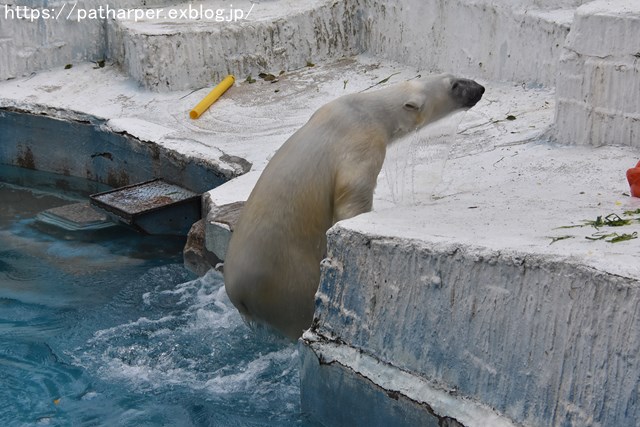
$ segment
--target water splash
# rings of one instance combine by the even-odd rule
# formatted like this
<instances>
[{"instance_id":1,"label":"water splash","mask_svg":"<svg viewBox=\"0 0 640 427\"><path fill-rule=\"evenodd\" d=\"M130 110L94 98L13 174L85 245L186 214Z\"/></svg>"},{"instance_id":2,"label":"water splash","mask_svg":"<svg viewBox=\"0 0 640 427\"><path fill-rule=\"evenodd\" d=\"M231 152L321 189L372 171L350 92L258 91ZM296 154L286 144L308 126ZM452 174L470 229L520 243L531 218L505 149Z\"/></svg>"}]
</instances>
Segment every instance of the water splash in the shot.
<instances>
[{"instance_id":1,"label":"water splash","mask_svg":"<svg viewBox=\"0 0 640 427\"><path fill-rule=\"evenodd\" d=\"M180 401L184 400L205 399L214 407L217 415L226 417L230 425L241 425L240 419L272 419L266 425L298 423L299 363L296 346L271 335L256 334L247 327L226 294L220 274L211 270L205 277L169 287L163 285L147 286L152 289L141 294L144 316L96 332L82 348L74 350L73 354L81 354L74 362L89 371L97 371L104 381L121 383L136 393L149 393ZM142 281L154 282L165 267L156 267L156 274ZM283 411L274 411L275 407L287 408Z\"/></svg>"},{"instance_id":2,"label":"water splash","mask_svg":"<svg viewBox=\"0 0 640 427\"><path fill-rule=\"evenodd\" d=\"M463 117L462 112L448 117L413 133L388 147L385 162L383 166L383 174L390 193L391 201L399 205L413 205L436 198L442 184L445 176L447 160L456 141L457 130Z\"/></svg>"}]
</instances>

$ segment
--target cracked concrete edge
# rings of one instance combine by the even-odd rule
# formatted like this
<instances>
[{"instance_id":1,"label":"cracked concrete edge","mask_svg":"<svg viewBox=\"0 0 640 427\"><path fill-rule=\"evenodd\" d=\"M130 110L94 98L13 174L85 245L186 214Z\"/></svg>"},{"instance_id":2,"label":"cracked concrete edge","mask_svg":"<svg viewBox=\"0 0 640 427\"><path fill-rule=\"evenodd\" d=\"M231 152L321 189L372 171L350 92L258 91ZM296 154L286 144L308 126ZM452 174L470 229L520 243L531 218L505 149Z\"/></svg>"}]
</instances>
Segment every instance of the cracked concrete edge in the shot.
<instances>
[{"instance_id":1,"label":"cracked concrete edge","mask_svg":"<svg viewBox=\"0 0 640 427\"><path fill-rule=\"evenodd\" d=\"M72 109L58 108L40 104L23 104L9 100L5 100L0 107L0 115L7 113L13 113L39 116L61 121L91 126L98 130L115 134L142 146L150 147L154 157L164 156L184 165L191 164L208 170L222 180L227 181L245 174L253 167L250 162L237 156L227 154L218 149L218 156L209 159L205 159L188 153L184 153L175 148L169 148L162 143L167 133L158 125L138 119L133 119L139 122L137 127L123 121L102 118L94 115L80 112ZM140 123L147 128L141 131ZM198 191L205 191L209 189L204 187Z\"/></svg>"},{"instance_id":2,"label":"cracked concrete edge","mask_svg":"<svg viewBox=\"0 0 640 427\"><path fill-rule=\"evenodd\" d=\"M515 427L519 426L490 407L457 394L456 390L448 390L424 378L403 370L389 363L385 363L361 350L344 343L323 336L313 329L305 332L300 342L301 351L311 351L311 357L317 360L319 367L333 365L346 374L352 373L359 377L362 382L380 390L396 402L402 397L407 399L407 404L424 411L436 419L439 425L471 427L480 427L490 425L494 427ZM303 356L303 364L301 376L307 374L306 369L318 369L318 367L309 367L307 358ZM303 392L303 407L307 403ZM307 382L302 381L303 389Z\"/></svg>"}]
</instances>

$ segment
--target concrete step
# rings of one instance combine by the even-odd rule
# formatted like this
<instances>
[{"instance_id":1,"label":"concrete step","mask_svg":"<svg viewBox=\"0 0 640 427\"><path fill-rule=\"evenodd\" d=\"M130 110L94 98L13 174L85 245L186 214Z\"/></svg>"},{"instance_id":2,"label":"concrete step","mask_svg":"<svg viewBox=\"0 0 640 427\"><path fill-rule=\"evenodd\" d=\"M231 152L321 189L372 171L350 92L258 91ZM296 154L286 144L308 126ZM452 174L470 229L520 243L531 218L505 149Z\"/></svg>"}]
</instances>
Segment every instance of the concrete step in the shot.
<instances>
[{"instance_id":1,"label":"concrete step","mask_svg":"<svg viewBox=\"0 0 640 427\"><path fill-rule=\"evenodd\" d=\"M116 19L110 27L110 57L123 64L128 73L145 87L155 90L176 90L208 86L230 73L241 79L262 72L288 71L326 60L367 52L373 55L426 69L450 71L492 80L510 80L550 86L555 85L557 65L578 1L547 3L479 1L425 2L409 4L370 0L341 1L319 0L304 2L285 1L254 3L247 1L234 2L232 7L224 1L206 0L201 2L177 4L171 7L156 8L149 19ZM484 24L470 26L469 22L480 22ZM175 14L179 19L167 19Z\"/></svg>"},{"instance_id":2,"label":"concrete step","mask_svg":"<svg viewBox=\"0 0 640 427\"><path fill-rule=\"evenodd\" d=\"M41 222L69 231L82 231L97 230L115 225L105 214L99 212L91 207L89 203L85 202L71 204L49 209L37 214L36 219Z\"/></svg>"},{"instance_id":3,"label":"concrete step","mask_svg":"<svg viewBox=\"0 0 640 427\"><path fill-rule=\"evenodd\" d=\"M117 19L110 28L110 56L123 64L126 72L145 87L154 90L179 90L209 86L231 73L243 80L251 74L255 79L260 72L278 73L298 69L314 63L356 54L361 52L356 16L358 9L356 3L328 0L299 1L287 0L257 3L246 0L230 3L222 0L204 0L148 10L156 13L149 19Z\"/></svg>"},{"instance_id":4,"label":"concrete step","mask_svg":"<svg viewBox=\"0 0 640 427\"><path fill-rule=\"evenodd\" d=\"M40 1L36 2L19 0L10 2L3 2L0 8L0 18L2 22L0 29L0 80L20 77L51 68L62 68L70 64L89 61L97 61L105 59L107 54L107 42L103 19L90 19L78 20L77 8L86 10L115 3L107 1L91 0L73 3Z\"/></svg>"},{"instance_id":5,"label":"concrete step","mask_svg":"<svg viewBox=\"0 0 640 427\"><path fill-rule=\"evenodd\" d=\"M277 72L305 66L308 61L318 62L369 51L374 54L426 68L451 69L492 79L508 79L553 84L556 58L572 19L573 10L584 1L534 2L524 0L513 2L486 0L471 2L459 0L442 4L435 2L394 3L372 0L317 0L302 2L291 0L260 2L240 0L231 4L221 0L177 3L169 1L86 0L78 3L49 4L20 1L5 5L0 35L0 79L15 78L38 71L86 61L112 60L122 64L135 79L147 87L162 90L203 87L231 72L242 78L263 71ZM467 22L483 22L485 25L469 26ZM539 65L531 66L531 57L537 58ZM530 49L519 49L524 41Z\"/></svg>"},{"instance_id":6,"label":"concrete step","mask_svg":"<svg viewBox=\"0 0 640 427\"><path fill-rule=\"evenodd\" d=\"M612 145L626 145L640 148L640 49L636 41L640 39L640 2L632 0L620 0L612 2L598 0L584 5L576 11L575 23L567 40L566 46L559 60L557 85L558 89L557 122L555 137L559 142L567 144Z\"/></svg>"}]
</instances>

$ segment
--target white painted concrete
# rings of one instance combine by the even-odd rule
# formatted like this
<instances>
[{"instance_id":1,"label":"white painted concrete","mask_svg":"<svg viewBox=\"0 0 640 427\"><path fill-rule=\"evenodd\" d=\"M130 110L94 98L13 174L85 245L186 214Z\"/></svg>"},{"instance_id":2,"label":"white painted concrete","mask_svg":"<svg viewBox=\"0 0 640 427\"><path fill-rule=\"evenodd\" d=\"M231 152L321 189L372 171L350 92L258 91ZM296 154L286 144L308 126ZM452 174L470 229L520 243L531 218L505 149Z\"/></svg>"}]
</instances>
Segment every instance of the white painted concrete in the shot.
<instances>
[{"instance_id":1,"label":"white painted concrete","mask_svg":"<svg viewBox=\"0 0 640 427\"><path fill-rule=\"evenodd\" d=\"M575 2L547 2L483 0L475 1L456 0L452 1L417 1L389 2L382 0L366 0L365 28L369 32L367 48L368 53L427 69L452 71L491 80L503 80L555 86L557 60L572 21Z\"/></svg>"},{"instance_id":2,"label":"white painted concrete","mask_svg":"<svg viewBox=\"0 0 640 427\"><path fill-rule=\"evenodd\" d=\"M142 2L133 0L86 0L74 1L44 0L36 1L20 0L16 1L2 0L0 4L0 80L21 77L39 71L55 68L62 68L69 64L107 59L107 42L104 19L88 19L88 13L99 8L129 8L140 7ZM87 11L87 19L79 19L78 10Z\"/></svg>"},{"instance_id":3,"label":"white painted concrete","mask_svg":"<svg viewBox=\"0 0 640 427\"><path fill-rule=\"evenodd\" d=\"M0 82L0 107L19 109L62 119L104 122L103 126L115 132L126 132L145 141L151 141L182 154L209 162L231 179L241 173L234 157L245 159L258 171L262 170L270 157L286 138L304 123L316 109L338 96L367 88L397 72L389 81L394 82L413 77L417 74L397 64L380 62L369 57L321 63L279 76L279 82L271 83L258 78L255 84L239 81L198 120L189 119L189 111L211 88L205 88L194 92L186 91L155 93L142 88L112 64L100 69L94 64L81 64L67 70L59 69L25 78Z\"/></svg>"},{"instance_id":4,"label":"white painted concrete","mask_svg":"<svg viewBox=\"0 0 640 427\"><path fill-rule=\"evenodd\" d=\"M320 62L345 55L350 56L360 53L355 15L358 8L352 2L325 0L302 1L288 0L255 3L248 0L241 0L230 3L225 0L207 0L202 2L181 3L172 8L163 7L153 19L139 20L129 19L115 20L110 28L110 56L121 61L127 73L147 88L162 91L203 87L220 80L228 74L234 74L240 81L251 74L255 79L260 72L269 72L277 75L281 71L290 71L304 67L308 63ZM163 19L156 16L169 16L173 13L181 17L181 12L186 12L186 19ZM188 16L197 16L201 13L206 17L194 19ZM213 11L222 11L219 16ZM207 19L207 13L214 15Z\"/></svg>"},{"instance_id":5,"label":"white painted concrete","mask_svg":"<svg viewBox=\"0 0 640 427\"><path fill-rule=\"evenodd\" d=\"M640 2L632 0L617 0L613 1L595 1L584 5L577 9L574 23L561 57L558 76L558 98L556 120L556 137L561 143L599 146L604 145L625 145L640 148L640 48L637 42L640 38Z\"/></svg>"},{"instance_id":6,"label":"white painted concrete","mask_svg":"<svg viewBox=\"0 0 640 427\"><path fill-rule=\"evenodd\" d=\"M390 232L374 219L362 217L333 229L329 236L330 253L323 265L323 277L318 295L315 333L330 340L335 339L404 371L415 373L455 395L484 403L519 424L529 426L566 425L636 425L639 415L636 400L639 367L636 356L640 347L639 282L637 275L619 275L584 265L584 258L573 255L543 255L529 251L517 251L505 245L495 250L481 244L468 245L441 235L430 239L423 237L399 237L397 231ZM441 223L441 217L410 217L414 222ZM340 361L350 368L358 361L346 358ZM637 253L636 246L627 249ZM321 361L326 355L320 350Z\"/></svg>"},{"instance_id":7,"label":"white painted concrete","mask_svg":"<svg viewBox=\"0 0 640 427\"><path fill-rule=\"evenodd\" d=\"M147 88L161 91L199 88L220 80L230 72L241 78L263 72L289 71L302 67L309 61L314 63L365 52L426 70L440 70L493 80L508 80L554 86L557 60L573 17L573 10L584 1L515 1L493 0L430 2L417 1L391 2L372 0L322 0L304 1L286 0L254 2L242 0L230 3L223 0L208 0L170 4L164 0L152 2L83 0L77 3L45 1L39 6L29 5L35 13L51 10L62 14L56 19L4 19L0 28L0 57L8 58L0 66L0 78L16 77L40 70L88 60L108 59L120 63L128 74ZM78 20L80 11L85 14L100 10L104 12L93 19ZM21 5L2 6L14 13ZM134 10L146 15L142 18L134 14Z\"/></svg>"}]
</instances>

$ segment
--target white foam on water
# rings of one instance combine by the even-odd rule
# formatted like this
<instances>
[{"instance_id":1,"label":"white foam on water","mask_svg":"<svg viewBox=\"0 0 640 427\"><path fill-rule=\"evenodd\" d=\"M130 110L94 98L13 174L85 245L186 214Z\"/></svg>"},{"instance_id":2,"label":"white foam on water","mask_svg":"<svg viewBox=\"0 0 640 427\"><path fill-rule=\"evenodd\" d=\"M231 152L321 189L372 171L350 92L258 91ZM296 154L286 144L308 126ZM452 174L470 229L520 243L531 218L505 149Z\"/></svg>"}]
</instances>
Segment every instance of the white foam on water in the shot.
<instances>
[{"instance_id":1,"label":"white foam on water","mask_svg":"<svg viewBox=\"0 0 640 427\"><path fill-rule=\"evenodd\" d=\"M274 398L285 405L298 400L298 360L296 346L279 338L254 331L247 327L226 294L220 273L210 272L204 277L165 289L159 287L141 292L139 301L144 310L151 311L148 315L94 333L78 363L98 370L101 378L126 383L133 390L163 392L174 385L221 400L250 399L263 410L270 409ZM157 274L150 274L148 278L157 278Z\"/></svg>"},{"instance_id":2,"label":"white foam on water","mask_svg":"<svg viewBox=\"0 0 640 427\"><path fill-rule=\"evenodd\" d=\"M152 320L145 317L142 317L125 325L120 325L107 329L96 331L93 338L89 343L94 343L114 338L123 336L123 331L125 334L129 331L135 329L146 329L169 322L175 319L173 316L166 316L161 318Z\"/></svg>"},{"instance_id":3,"label":"white foam on water","mask_svg":"<svg viewBox=\"0 0 640 427\"><path fill-rule=\"evenodd\" d=\"M235 393L255 390L255 386L261 382L261 376L268 374L271 376L272 368L277 365L287 364L297 358L297 350L290 348L286 348L281 350L270 352L264 355L259 355L257 359L251 360L246 366L242 366L240 371L228 374L224 374L216 376L206 382L206 387L214 393ZM280 373L275 375L274 379L287 375L291 368L287 368ZM262 392L269 393L270 391L268 387L263 387ZM265 384L269 386L269 381Z\"/></svg>"}]
</instances>

